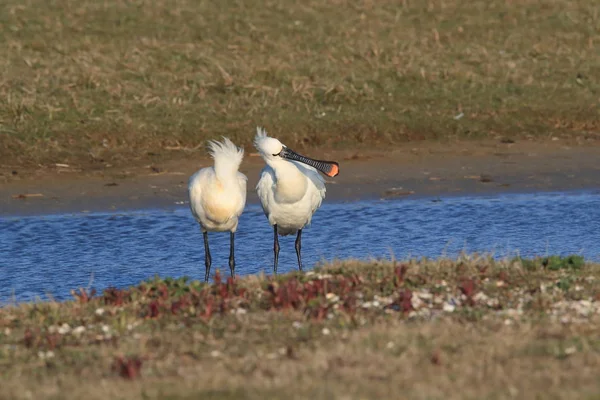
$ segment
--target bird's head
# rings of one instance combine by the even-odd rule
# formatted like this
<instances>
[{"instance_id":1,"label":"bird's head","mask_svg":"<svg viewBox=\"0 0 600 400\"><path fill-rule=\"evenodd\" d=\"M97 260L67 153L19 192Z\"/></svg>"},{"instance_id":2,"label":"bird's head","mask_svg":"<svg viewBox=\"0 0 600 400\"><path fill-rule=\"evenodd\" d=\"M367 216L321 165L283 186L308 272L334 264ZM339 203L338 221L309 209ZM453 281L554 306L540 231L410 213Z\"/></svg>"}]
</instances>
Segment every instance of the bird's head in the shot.
<instances>
[{"instance_id":1,"label":"bird's head","mask_svg":"<svg viewBox=\"0 0 600 400\"><path fill-rule=\"evenodd\" d=\"M254 140L254 144L256 148L267 163L282 160L296 161L310 166L320 171L324 174L330 177L335 177L339 172L339 163L332 161L315 160L297 153L282 144L278 139L267 136L266 132L263 128L257 127L257 133Z\"/></svg>"},{"instance_id":2,"label":"bird's head","mask_svg":"<svg viewBox=\"0 0 600 400\"><path fill-rule=\"evenodd\" d=\"M254 144L256 148L264 159L272 159L277 156L285 147L278 139L267 136L266 132L263 128L257 127L257 133L254 140Z\"/></svg>"}]
</instances>

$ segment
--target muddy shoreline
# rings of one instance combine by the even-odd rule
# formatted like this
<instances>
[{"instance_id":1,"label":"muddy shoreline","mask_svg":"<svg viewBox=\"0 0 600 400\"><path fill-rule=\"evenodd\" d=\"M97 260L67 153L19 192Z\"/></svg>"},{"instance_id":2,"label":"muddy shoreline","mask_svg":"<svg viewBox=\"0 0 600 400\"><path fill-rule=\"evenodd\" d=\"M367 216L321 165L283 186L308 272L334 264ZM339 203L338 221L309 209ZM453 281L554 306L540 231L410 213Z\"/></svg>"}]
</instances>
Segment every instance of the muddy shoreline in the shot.
<instances>
[{"instance_id":1,"label":"muddy shoreline","mask_svg":"<svg viewBox=\"0 0 600 400\"><path fill-rule=\"evenodd\" d=\"M403 198L545 191L564 191L600 188L600 146L593 143L581 144L548 140L511 143L492 142L438 143L411 143L392 148L367 151L322 151L311 155L340 161L341 174L328 182L327 201L351 201L363 199ZM68 166L36 170L24 176L5 176L0 188L0 216L113 211L152 208L171 208L187 203L187 179L194 171L212 163L201 150L195 160L187 159L154 165L92 171L71 171ZM248 203L257 203L257 198L254 190L263 161L256 154L248 153L240 170L248 176Z\"/></svg>"}]
</instances>

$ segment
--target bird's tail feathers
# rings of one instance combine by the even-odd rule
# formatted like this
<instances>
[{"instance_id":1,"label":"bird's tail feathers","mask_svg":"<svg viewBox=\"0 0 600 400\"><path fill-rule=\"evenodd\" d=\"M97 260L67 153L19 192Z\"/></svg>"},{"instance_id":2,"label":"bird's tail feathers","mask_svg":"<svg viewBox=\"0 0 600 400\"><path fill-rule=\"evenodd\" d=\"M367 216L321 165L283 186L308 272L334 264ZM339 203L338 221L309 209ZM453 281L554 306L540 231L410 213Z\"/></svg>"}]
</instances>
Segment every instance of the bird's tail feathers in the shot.
<instances>
[{"instance_id":1,"label":"bird's tail feathers","mask_svg":"<svg viewBox=\"0 0 600 400\"><path fill-rule=\"evenodd\" d=\"M229 139L224 136L221 142L213 140L208 142L209 152L214 160L214 166L217 176L222 176L229 175L238 171L244 156L244 149L237 146Z\"/></svg>"}]
</instances>

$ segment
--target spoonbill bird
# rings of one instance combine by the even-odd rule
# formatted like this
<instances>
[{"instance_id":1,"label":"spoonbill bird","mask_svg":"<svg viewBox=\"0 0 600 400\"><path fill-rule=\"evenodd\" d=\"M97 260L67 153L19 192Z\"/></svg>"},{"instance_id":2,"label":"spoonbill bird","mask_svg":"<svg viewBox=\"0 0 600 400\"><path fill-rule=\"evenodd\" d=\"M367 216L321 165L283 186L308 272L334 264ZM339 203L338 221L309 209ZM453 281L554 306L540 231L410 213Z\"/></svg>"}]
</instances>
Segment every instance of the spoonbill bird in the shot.
<instances>
[{"instance_id":1,"label":"spoonbill bird","mask_svg":"<svg viewBox=\"0 0 600 400\"><path fill-rule=\"evenodd\" d=\"M339 166L338 162L315 160L299 154L293 151L281 143L278 139L269 137L263 128L258 127L254 142L255 146L267 165L263 168L256 188L264 212L270 224L274 229L274 273L277 273L279 250L278 234L282 236L297 233L295 245L299 268L302 272L301 249L301 241L302 229L310 223L313 215L320 206L325 196L325 181L317 170L330 177L336 176L339 172Z\"/></svg>"},{"instance_id":2,"label":"spoonbill bird","mask_svg":"<svg viewBox=\"0 0 600 400\"><path fill-rule=\"evenodd\" d=\"M239 219L245 206L247 177L238 170L243 158L244 150L236 146L227 138L223 138L223 142L209 141L209 151L214 161L214 166L201 169L190 177L188 189L189 193L191 212L200 225L203 233L205 252L205 281L208 281L211 264L211 257L208 240L208 232L230 232L230 248L229 265L232 277L235 272L234 241Z\"/></svg>"}]
</instances>

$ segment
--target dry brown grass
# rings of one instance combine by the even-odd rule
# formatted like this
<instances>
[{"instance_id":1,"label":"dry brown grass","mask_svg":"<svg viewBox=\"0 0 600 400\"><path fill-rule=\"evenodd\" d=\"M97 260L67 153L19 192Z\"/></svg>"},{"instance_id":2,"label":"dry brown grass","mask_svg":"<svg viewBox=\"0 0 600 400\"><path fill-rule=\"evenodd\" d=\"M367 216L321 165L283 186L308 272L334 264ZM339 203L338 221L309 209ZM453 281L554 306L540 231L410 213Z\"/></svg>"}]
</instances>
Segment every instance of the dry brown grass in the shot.
<instances>
[{"instance_id":1,"label":"dry brown grass","mask_svg":"<svg viewBox=\"0 0 600 400\"><path fill-rule=\"evenodd\" d=\"M597 374L600 363L600 291L598 266L553 257L548 263L513 260L502 262L472 256L456 261L424 261L407 264L342 262L304 275L290 274L272 280L257 276L209 286L196 282L152 280L128 291L107 291L100 297L64 303L45 303L0 309L0 398L124 398L159 398L164 399L227 398L412 398L416 399L597 398L600 390Z\"/></svg>"},{"instance_id":2,"label":"dry brown grass","mask_svg":"<svg viewBox=\"0 0 600 400\"><path fill-rule=\"evenodd\" d=\"M199 2L191 0L113 0L100 2L93 0L5 0L0 7L0 161L5 166L57 162L89 166L180 157L203 147L204 140L226 134L240 144L249 145L255 124L262 124L294 146L370 146L419 139L562 135L592 138L598 131L598 96L600 69L600 6L587 0L463 1L454 0L434 1L241 1Z\"/></svg>"}]
</instances>

